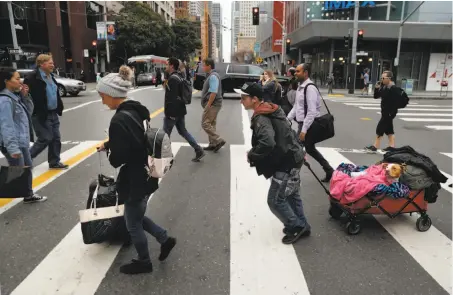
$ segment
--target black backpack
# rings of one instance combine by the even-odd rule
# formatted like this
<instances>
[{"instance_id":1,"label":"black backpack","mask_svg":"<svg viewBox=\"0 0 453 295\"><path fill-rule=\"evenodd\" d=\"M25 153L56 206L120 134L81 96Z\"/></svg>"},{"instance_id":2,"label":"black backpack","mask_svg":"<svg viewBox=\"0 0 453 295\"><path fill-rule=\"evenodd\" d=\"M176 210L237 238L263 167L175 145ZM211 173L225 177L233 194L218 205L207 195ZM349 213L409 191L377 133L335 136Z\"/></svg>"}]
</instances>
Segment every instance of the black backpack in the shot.
<instances>
[{"instance_id":1,"label":"black backpack","mask_svg":"<svg viewBox=\"0 0 453 295\"><path fill-rule=\"evenodd\" d=\"M184 102L186 105L191 104L193 89L191 82L189 80L185 79L178 73L178 74L174 75L180 80L181 86L181 97Z\"/></svg>"},{"instance_id":2,"label":"black backpack","mask_svg":"<svg viewBox=\"0 0 453 295\"><path fill-rule=\"evenodd\" d=\"M394 86L397 88L400 94L398 98L398 109L401 109L406 107L409 103L409 98L407 94L402 88Z\"/></svg>"}]
</instances>

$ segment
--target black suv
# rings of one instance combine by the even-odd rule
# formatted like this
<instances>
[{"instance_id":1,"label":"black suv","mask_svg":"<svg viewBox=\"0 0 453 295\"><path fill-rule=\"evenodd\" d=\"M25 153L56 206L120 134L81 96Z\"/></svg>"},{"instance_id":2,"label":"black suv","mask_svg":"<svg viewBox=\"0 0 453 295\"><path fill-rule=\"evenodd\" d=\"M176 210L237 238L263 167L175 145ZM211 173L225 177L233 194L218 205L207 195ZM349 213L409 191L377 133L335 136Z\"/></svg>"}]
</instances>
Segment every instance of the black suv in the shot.
<instances>
[{"instance_id":1,"label":"black suv","mask_svg":"<svg viewBox=\"0 0 453 295\"><path fill-rule=\"evenodd\" d=\"M221 80L222 90L222 94L234 92L234 88L241 88L245 82L259 82L260 76L264 74L264 69L258 66L254 65L245 64L225 63L216 63L216 71L219 75ZM203 70L202 64L198 64L195 74L194 81L194 88L198 90L202 90L203 85L206 78L206 74ZM282 76L275 76L284 89L289 83L290 78Z\"/></svg>"}]
</instances>

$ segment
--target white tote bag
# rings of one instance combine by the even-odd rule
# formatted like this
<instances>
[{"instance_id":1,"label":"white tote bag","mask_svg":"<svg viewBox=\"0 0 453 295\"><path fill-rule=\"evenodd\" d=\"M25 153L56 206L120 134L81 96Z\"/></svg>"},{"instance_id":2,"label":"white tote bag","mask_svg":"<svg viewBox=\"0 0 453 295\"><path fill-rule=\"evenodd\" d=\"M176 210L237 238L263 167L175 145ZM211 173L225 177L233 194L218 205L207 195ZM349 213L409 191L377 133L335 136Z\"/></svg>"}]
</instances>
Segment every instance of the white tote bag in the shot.
<instances>
[{"instance_id":1,"label":"white tote bag","mask_svg":"<svg viewBox=\"0 0 453 295\"><path fill-rule=\"evenodd\" d=\"M79 213L79 218L81 223L84 223L97 220L109 219L124 216L124 205L118 205L118 194L116 200L116 205L107 207L97 208L96 204L97 200L97 196L99 185L98 184L93 194L93 197L90 209L80 210Z\"/></svg>"}]
</instances>

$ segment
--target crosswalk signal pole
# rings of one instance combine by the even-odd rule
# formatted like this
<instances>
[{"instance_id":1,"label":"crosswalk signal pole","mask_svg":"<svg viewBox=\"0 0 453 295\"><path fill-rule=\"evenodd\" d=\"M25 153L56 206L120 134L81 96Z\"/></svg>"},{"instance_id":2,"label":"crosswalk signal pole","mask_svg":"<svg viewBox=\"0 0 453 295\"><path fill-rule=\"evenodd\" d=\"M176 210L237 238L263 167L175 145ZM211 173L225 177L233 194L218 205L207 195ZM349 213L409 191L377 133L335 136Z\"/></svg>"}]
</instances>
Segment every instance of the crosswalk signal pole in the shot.
<instances>
[{"instance_id":1,"label":"crosswalk signal pole","mask_svg":"<svg viewBox=\"0 0 453 295\"><path fill-rule=\"evenodd\" d=\"M349 67L350 68L349 72L348 81L348 93L350 94L354 94L355 84L356 78L356 74L357 52L357 45L358 29L358 25L359 7L360 5L359 1L355 1L354 15L353 30L353 35L352 50L351 59Z\"/></svg>"},{"instance_id":2,"label":"crosswalk signal pole","mask_svg":"<svg viewBox=\"0 0 453 295\"><path fill-rule=\"evenodd\" d=\"M13 46L15 51L19 50L19 49L16 32L14 18L12 7L12 2L10 1L7 2L8 14L9 12L10 27L12 36ZM16 61L19 60L19 56L17 53L15 56L15 61L13 62L12 63L13 68L17 69L17 66Z\"/></svg>"}]
</instances>

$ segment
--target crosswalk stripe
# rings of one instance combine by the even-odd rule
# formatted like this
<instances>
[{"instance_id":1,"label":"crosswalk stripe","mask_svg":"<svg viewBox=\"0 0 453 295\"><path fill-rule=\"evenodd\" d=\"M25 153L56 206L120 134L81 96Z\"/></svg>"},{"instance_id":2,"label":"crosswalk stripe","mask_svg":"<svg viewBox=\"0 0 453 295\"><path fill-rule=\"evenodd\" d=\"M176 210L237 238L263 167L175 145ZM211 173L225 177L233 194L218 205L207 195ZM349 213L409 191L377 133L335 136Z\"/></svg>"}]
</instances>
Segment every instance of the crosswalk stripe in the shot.
<instances>
[{"instance_id":1,"label":"crosswalk stripe","mask_svg":"<svg viewBox=\"0 0 453 295\"><path fill-rule=\"evenodd\" d=\"M54 295L79 294L88 295L95 294L98 288L121 248L121 245L115 245L108 243L85 245L83 242L80 223L78 223L21 283L16 288L10 295L38 294L41 295ZM175 156L179 149L180 145L172 143L172 150Z\"/></svg>"},{"instance_id":2,"label":"crosswalk stripe","mask_svg":"<svg viewBox=\"0 0 453 295\"><path fill-rule=\"evenodd\" d=\"M453 158L453 153L440 153L451 158Z\"/></svg>"},{"instance_id":3,"label":"crosswalk stripe","mask_svg":"<svg viewBox=\"0 0 453 295\"><path fill-rule=\"evenodd\" d=\"M441 125L428 125L425 127L432 129L440 131L443 130L453 130L453 126Z\"/></svg>"},{"instance_id":4,"label":"crosswalk stripe","mask_svg":"<svg viewBox=\"0 0 453 295\"><path fill-rule=\"evenodd\" d=\"M447 191L453 194L453 189L448 186L452 181L452 176L445 172L441 170L441 173L445 175L448 179L446 183L441 183L441 187Z\"/></svg>"},{"instance_id":5,"label":"crosswalk stripe","mask_svg":"<svg viewBox=\"0 0 453 295\"><path fill-rule=\"evenodd\" d=\"M403 110L408 111L429 111L434 112L432 111L445 112L452 112L453 110L453 109L449 108L451 109L438 108L440 109L428 108L406 108ZM381 108L379 107L359 107L360 109L369 110L381 110Z\"/></svg>"},{"instance_id":6,"label":"crosswalk stripe","mask_svg":"<svg viewBox=\"0 0 453 295\"><path fill-rule=\"evenodd\" d=\"M33 179L33 188L35 192L36 192L50 183L60 176L64 174L76 166L95 152L95 146L99 143L96 141L86 141L75 146L61 154L61 161L69 165L69 168L65 170L50 170L47 162L41 164L33 168L33 175L35 176ZM0 199L0 214L5 212L14 206L22 201L21 197L16 199Z\"/></svg>"},{"instance_id":7,"label":"crosswalk stripe","mask_svg":"<svg viewBox=\"0 0 453 295\"><path fill-rule=\"evenodd\" d=\"M443 114L425 113L408 113L400 112L402 113L398 113L397 116L407 116L412 117L410 116L421 117L452 117L453 115L453 114ZM379 114L381 114L381 112L376 112Z\"/></svg>"},{"instance_id":8,"label":"crosswalk stripe","mask_svg":"<svg viewBox=\"0 0 453 295\"><path fill-rule=\"evenodd\" d=\"M453 118L451 119L433 118L400 118L401 120L409 122L453 122Z\"/></svg>"},{"instance_id":9,"label":"crosswalk stripe","mask_svg":"<svg viewBox=\"0 0 453 295\"><path fill-rule=\"evenodd\" d=\"M299 263L294 247L282 244L281 242L283 226L270 211L265 200L270 185L270 181L256 175L254 169L250 167L244 158L248 149L242 145L230 145L231 168L230 233L230 294L291 294L310 295L309 290Z\"/></svg>"},{"instance_id":10,"label":"crosswalk stripe","mask_svg":"<svg viewBox=\"0 0 453 295\"><path fill-rule=\"evenodd\" d=\"M393 221L386 216L380 215L373 215L376 219L411 256L450 294L452 294L451 268L452 266L452 241L433 226L426 232L420 232L415 229L415 223L418 213L411 216L406 214L400 216ZM318 147L319 150L330 164L332 167L336 167L343 162L346 163L352 163L351 161L338 152L333 149Z\"/></svg>"},{"instance_id":11,"label":"crosswalk stripe","mask_svg":"<svg viewBox=\"0 0 453 295\"><path fill-rule=\"evenodd\" d=\"M352 106L380 106L380 102L373 103L369 102L370 103L366 102L368 103L344 103L345 105ZM419 108L426 107L437 107L441 108L446 106L436 105L417 105L414 103L410 103L410 107L421 107Z\"/></svg>"}]
</instances>

